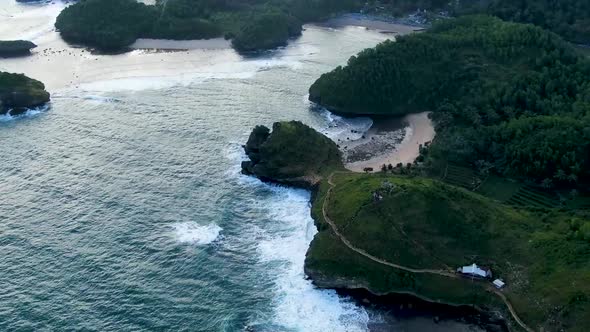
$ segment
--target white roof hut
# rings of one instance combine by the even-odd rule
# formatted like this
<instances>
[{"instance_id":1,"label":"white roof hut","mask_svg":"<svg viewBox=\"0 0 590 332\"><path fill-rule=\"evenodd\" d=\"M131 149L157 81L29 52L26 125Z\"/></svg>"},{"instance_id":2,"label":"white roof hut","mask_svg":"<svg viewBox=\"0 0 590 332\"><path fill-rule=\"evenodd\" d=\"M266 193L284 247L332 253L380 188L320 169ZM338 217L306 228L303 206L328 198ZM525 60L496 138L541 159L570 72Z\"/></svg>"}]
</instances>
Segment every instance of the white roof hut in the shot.
<instances>
[{"instance_id":1,"label":"white roof hut","mask_svg":"<svg viewBox=\"0 0 590 332\"><path fill-rule=\"evenodd\" d=\"M494 286L499 289L503 288L505 286L505 282L499 279L497 279L493 281Z\"/></svg>"},{"instance_id":2,"label":"white roof hut","mask_svg":"<svg viewBox=\"0 0 590 332\"><path fill-rule=\"evenodd\" d=\"M467 275L484 278L491 276L491 271L482 269L479 267L474 263L474 264L467 266L462 267L458 269L458 272Z\"/></svg>"}]
</instances>

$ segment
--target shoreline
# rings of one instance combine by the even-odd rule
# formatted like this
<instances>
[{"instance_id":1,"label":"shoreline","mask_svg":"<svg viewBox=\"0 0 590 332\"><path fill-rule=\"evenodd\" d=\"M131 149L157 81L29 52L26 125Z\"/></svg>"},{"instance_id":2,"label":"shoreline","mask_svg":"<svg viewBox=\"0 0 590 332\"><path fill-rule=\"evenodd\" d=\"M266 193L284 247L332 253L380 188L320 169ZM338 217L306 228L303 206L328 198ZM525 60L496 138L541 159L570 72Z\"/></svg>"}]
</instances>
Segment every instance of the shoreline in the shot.
<instances>
[{"instance_id":1,"label":"shoreline","mask_svg":"<svg viewBox=\"0 0 590 332\"><path fill-rule=\"evenodd\" d=\"M421 112L423 113L409 114L402 118L402 121L407 124L404 129L405 132L401 141L395 142L390 141L395 138L397 131L383 132L368 130L363 139L348 143L342 146L349 155L353 150L364 149L369 149L370 158L356 160L352 159L345 163L345 167L349 170L355 172L363 172L365 168L373 168L374 171L378 171L382 165L391 165L395 166L400 163L404 165L414 162L420 155L420 145L424 146L435 138L435 132L433 123L429 116L430 112Z\"/></svg>"},{"instance_id":2,"label":"shoreline","mask_svg":"<svg viewBox=\"0 0 590 332\"><path fill-rule=\"evenodd\" d=\"M221 38L190 40L181 40L159 39L139 38L128 48L136 50L141 49L150 49L166 51L171 50L183 51L190 50L215 49L227 49L231 48L231 41Z\"/></svg>"}]
</instances>

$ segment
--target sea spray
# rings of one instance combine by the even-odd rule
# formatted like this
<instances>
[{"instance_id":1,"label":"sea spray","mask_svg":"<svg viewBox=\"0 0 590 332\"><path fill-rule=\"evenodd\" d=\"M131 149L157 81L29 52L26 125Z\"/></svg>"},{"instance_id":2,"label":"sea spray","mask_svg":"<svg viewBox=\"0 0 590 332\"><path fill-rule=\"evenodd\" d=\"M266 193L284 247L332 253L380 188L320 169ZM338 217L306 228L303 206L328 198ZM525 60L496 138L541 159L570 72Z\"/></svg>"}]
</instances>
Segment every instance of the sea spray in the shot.
<instances>
[{"instance_id":1,"label":"sea spray","mask_svg":"<svg viewBox=\"0 0 590 332\"><path fill-rule=\"evenodd\" d=\"M348 299L339 297L335 291L317 289L304 275L304 261L307 250L317 230L310 215L310 195L308 191L265 184L272 193L271 198L264 205L273 224L269 238L260 242L259 247L261 261L279 263L279 267L274 270L274 290L275 294L272 324L289 330L317 332L328 331L367 331L367 325L369 321L369 314L362 308L357 306Z\"/></svg>"}]
</instances>

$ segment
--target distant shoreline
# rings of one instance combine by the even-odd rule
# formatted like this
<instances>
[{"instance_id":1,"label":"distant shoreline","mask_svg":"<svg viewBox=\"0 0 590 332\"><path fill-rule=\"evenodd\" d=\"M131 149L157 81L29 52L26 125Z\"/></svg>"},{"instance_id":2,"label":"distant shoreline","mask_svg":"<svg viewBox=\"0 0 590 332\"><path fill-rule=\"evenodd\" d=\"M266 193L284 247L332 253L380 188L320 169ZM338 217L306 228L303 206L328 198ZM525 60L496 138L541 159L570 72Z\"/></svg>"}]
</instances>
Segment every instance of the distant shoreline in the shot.
<instances>
[{"instance_id":1,"label":"distant shoreline","mask_svg":"<svg viewBox=\"0 0 590 332\"><path fill-rule=\"evenodd\" d=\"M396 35L403 35L423 30L424 28L420 26L406 24L389 21L370 16L358 14L345 14L325 21L309 24L320 27L339 28L350 26L364 27L368 29ZM221 38L206 39L184 40L157 39L141 38L136 40L129 48L134 49L178 50L215 49L228 49L232 48L231 41Z\"/></svg>"},{"instance_id":2,"label":"distant shoreline","mask_svg":"<svg viewBox=\"0 0 590 332\"><path fill-rule=\"evenodd\" d=\"M347 26L353 26L362 27L373 30L377 30L383 33L387 33L403 35L424 30L425 26L414 24L410 24L368 15L358 14L346 14L317 23L314 25L335 28L339 28Z\"/></svg>"}]
</instances>

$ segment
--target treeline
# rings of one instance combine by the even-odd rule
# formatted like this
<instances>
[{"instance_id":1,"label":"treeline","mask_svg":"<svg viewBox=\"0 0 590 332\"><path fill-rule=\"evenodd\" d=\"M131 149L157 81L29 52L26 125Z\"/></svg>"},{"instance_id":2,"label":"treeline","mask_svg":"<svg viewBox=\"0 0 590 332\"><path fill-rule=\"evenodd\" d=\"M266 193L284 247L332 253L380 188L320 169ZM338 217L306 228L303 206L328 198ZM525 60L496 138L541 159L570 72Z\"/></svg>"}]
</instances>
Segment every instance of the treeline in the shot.
<instances>
[{"instance_id":1,"label":"treeline","mask_svg":"<svg viewBox=\"0 0 590 332\"><path fill-rule=\"evenodd\" d=\"M119 50L133 43L137 38L194 39L205 39L224 36L235 40L234 46L240 51L251 51L272 48L286 44L288 39L300 34L303 23L319 19L337 12L356 10L361 6L359 0L210 0L158 0L155 6L148 6L133 0L82 0L63 10L57 19L56 26L63 38L70 42L82 44L104 50Z\"/></svg>"},{"instance_id":2,"label":"treeline","mask_svg":"<svg viewBox=\"0 0 590 332\"><path fill-rule=\"evenodd\" d=\"M572 42L582 44L590 44L590 1L582 0L494 0L488 8L489 13L511 21L527 23L531 23L550 30L560 35L564 38Z\"/></svg>"},{"instance_id":3,"label":"treeline","mask_svg":"<svg viewBox=\"0 0 590 332\"><path fill-rule=\"evenodd\" d=\"M371 0L366 2L368 10L374 10L396 16L400 16L418 10L426 10L430 12L439 12L443 11L453 16L457 16L465 14L485 14L497 16L505 20L523 23L530 23L552 31L560 35L568 41L581 44L590 44L590 1L578 0L462 0L455 1L440 0Z\"/></svg>"},{"instance_id":4,"label":"treeline","mask_svg":"<svg viewBox=\"0 0 590 332\"><path fill-rule=\"evenodd\" d=\"M531 25L504 22L499 19L486 16L466 16L438 23L427 32L399 38L397 42L385 42L350 59L347 65L322 76L310 89L310 99L340 113L363 114L398 115L422 111L432 111L437 124L437 139L430 149L432 156L460 163L486 163L500 172L529 178L549 186L586 182L590 181L590 61L586 58L578 56L575 50L556 35Z\"/></svg>"}]
</instances>

